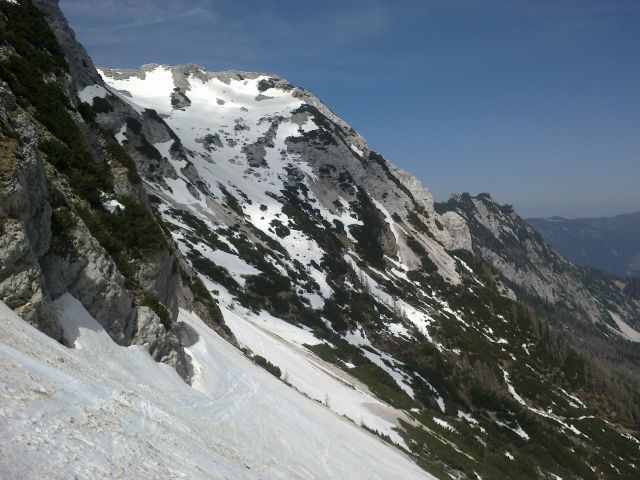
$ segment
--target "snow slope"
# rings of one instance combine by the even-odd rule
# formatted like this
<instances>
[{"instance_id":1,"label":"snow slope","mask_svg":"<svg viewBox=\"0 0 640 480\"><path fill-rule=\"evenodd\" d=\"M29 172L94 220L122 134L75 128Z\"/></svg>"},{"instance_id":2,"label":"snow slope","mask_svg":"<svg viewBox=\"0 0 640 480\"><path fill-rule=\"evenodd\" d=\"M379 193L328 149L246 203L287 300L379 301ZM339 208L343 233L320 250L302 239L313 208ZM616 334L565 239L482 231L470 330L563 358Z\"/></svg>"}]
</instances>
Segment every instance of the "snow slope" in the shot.
<instances>
[{"instance_id":1,"label":"snow slope","mask_svg":"<svg viewBox=\"0 0 640 480\"><path fill-rule=\"evenodd\" d=\"M55 302L67 339L76 349L67 349L30 326L0 302L0 434L3 440L0 450L0 477L10 479L39 478L171 478L295 479L330 478L394 479L432 478L400 453L316 403L304 397L253 364L206 326L194 315L182 310L178 318L190 327L187 341L196 370L194 387L187 386L171 368L153 361L143 347L121 347L115 344L75 298L67 294Z\"/></svg>"},{"instance_id":2,"label":"snow slope","mask_svg":"<svg viewBox=\"0 0 640 480\"><path fill-rule=\"evenodd\" d=\"M280 368L287 383L310 398L322 403L334 412L371 429L385 434L396 444L409 450L402 438L396 430L399 417L406 422L412 422L411 418L376 398L365 385L338 368L322 360L304 348L304 344L321 343L312 334L271 316L264 312L259 316L254 316L245 312L241 315L223 307L225 321L241 345L266 358ZM308 334L301 338L300 332Z\"/></svg>"}]
</instances>

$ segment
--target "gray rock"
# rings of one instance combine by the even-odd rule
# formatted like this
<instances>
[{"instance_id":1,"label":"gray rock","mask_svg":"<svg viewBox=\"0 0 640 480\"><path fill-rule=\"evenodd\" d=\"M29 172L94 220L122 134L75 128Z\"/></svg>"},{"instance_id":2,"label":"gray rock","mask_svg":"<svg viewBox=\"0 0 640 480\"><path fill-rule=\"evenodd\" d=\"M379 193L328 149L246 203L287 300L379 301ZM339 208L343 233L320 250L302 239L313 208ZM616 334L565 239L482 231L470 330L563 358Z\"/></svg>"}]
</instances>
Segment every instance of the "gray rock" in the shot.
<instances>
[{"instance_id":1,"label":"gray rock","mask_svg":"<svg viewBox=\"0 0 640 480\"><path fill-rule=\"evenodd\" d=\"M77 42L75 35L61 11L58 4L58 0L33 0L33 4L44 14L58 41L64 52L71 71L76 91L90 85L99 84L103 84L102 80L95 69L93 62L82 45Z\"/></svg>"},{"instance_id":2,"label":"gray rock","mask_svg":"<svg viewBox=\"0 0 640 480\"><path fill-rule=\"evenodd\" d=\"M124 278L98 241L92 236L80 218L76 218L76 228L69 233L71 245L69 254L62 255L52 252L42 259L41 264L46 280L47 287L54 298L68 292L80 301L87 310L105 329L116 342L122 345L128 345L133 339L135 311L132 299L125 287Z\"/></svg>"},{"instance_id":3,"label":"gray rock","mask_svg":"<svg viewBox=\"0 0 640 480\"><path fill-rule=\"evenodd\" d=\"M39 262L41 258L49 249L51 237L51 210L47 179L43 163L37 148L36 125L29 115L17 106L12 93L0 86L0 120L4 124L11 123L19 139L1 140L13 146L5 152L7 161L12 163L11 168L5 168L0 176L0 298L29 322L57 340L62 340L62 332L52 311L51 300L47 291Z\"/></svg>"},{"instance_id":4,"label":"gray rock","mask_svg":"<svg viewBox=\"0 0 640 480\"><path fill-rule=\"evenodd\" d=\"M161 323L159 317L151 308L144 306L137 307L136 326L136 331L133 343L140 345L148 344L154 342L159 338L165 334L165 329Z\"/></svg>"}]
</instances>

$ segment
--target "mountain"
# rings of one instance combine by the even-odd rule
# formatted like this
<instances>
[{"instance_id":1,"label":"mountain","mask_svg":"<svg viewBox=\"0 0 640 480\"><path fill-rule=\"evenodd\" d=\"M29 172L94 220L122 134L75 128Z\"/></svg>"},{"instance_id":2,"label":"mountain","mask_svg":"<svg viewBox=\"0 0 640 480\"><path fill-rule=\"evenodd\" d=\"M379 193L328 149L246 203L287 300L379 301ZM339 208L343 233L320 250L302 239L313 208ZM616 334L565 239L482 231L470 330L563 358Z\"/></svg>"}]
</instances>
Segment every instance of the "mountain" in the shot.
<instances>
[{"instance_id":1,"label":"mountain","mask_svg":"<svg viewBox=\"0 0 640 480\"><path fill-rule=\"evenodd\" d=\"M577 265L588 266L622 277L629 276L640 276L640 212L611 217L576 219L566 219L561 217L541 218L531 218L527 220L553 248Z\"/></svg>"},{"instance_id":2,"label":"mountain","mask_svg":"<svg viewBox=\"0 0 640 480\"><path fill-rule=\"evenodd\" d=\"M436 204L436 210L443 212L456 212L466 220L471 234L474 252L488 262L499 274L506 287L515 292L512 296L551 310L548 314L556 315L561 314L579 320L589 320L596 326L608 328L627 322L639 329L638 303L625 292L624 284L609 276L589 268L580 267L573 264L548 245L543 239L528 223L514 213L510 205L499 206L488 193L472 197L466 194L452 196L446 203Z\"/></svg>"},{"instance_id":3,"label":"mountain","mask_svg":"<svg viewBox=\"0 0 640 480\"><path fill-rule=\"evenodd\" d=\"M53 478L130 476L208 478L570 478L636 478L640 464L640 304L612 278L566 261L508 206L498 204L488 195L457 195L439 204L414 176L395 167L311 93L267 72L210 72L196 65L145 65L139 69L95 68L53 0L1 2L0 179L0 310L0 358L3 383L2 432L7 441L0 457L0 472L7 478Z\"/></svg>"}]
</instances>

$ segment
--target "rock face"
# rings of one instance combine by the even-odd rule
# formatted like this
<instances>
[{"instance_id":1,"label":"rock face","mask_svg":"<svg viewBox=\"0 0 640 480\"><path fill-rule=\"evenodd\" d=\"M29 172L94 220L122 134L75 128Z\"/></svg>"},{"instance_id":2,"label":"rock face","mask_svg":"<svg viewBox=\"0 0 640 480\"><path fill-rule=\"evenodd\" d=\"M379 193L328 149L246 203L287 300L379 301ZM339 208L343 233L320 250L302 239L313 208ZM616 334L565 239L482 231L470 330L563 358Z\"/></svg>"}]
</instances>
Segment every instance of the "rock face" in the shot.
<instances>
[{"instance_id":1,"label":"rock face","mask_svg":"<svg viewBox=\"0 0 640 480\"><path fill-rule=\"evenodd\" d=\"M15 137L6 137L1 140L3 146L0 182L0 295L10 307L14 309L30 322L58 340L63 337L51 310L50 298L44 284L44 277L38 261L49 251L51 233L50 224L51 207L48 198L48 186L42 158L37 149L36 126L26 113L18 106L12 93L4 87L0 87L0 123L4 129L13 129Z\"/></svg>"},{"instance_id":2,"label":"rock face","mask_svg":"<svg viewBox=\"0 0 640 480\"><path fill-rule=\"evenodd\" d=\"M453 196L445 203L435 205L436 209L444 216L455 214L465 219L470 231L474 250L491 263L515 290L538 298L549 304L564 308L568 311L578 312L585 319L592 322L599 322L616 327L611 312L620 316L626 322L640 329L640 303L624 294L620 284L613 279L592 270L575 266L547 245L536 231L512 211L511 207L498 205L490 195L482 194L475 197L465 194Z\"/></svg>"},{"instance_id":3,"label":"rock face","mask_svg":"<svg viewBox=\"0 0 640 480\"><path fill-rule=\"evenodd\" d=\"M122 345L130 344L135 332L135 310L133 300L125 288L125 279L100 244L91 234L82 221L78 220L75 230L69 235L71 244L72 255L61 256L53 252L42 259L42 267L44 271L48 290L54 299L68 292L80 301L91 315L102 324L116 342Z\"/></svg>"},{"instance_id":4,"label":"rock face","mask_svg":"<svg viewBox=\"0 0 640 480\"><path fill-rule=\"evenodd\" d=\"M93 62L82 45L76 41L75 33L69 26L67 21L60 9L58 0L31 0L34 5L42 12L47 22L54 34L60 46L64 53L69 69L71 86L74 90L78 90L86 86L100 83L100 78L95 69Z\"/></svg>"},{"instance_id":5,"label":"rock face","mask_svg":"<svg viewBox=\"0 0 640 480\"><path fill-rule=\"evenodd\" d=\"M31 323L55 339L61 339L61 332L52 314L49 299L44 284L44 279L36 257L31 248L29 240L23 227L18 221L8 220L2 226L2 234L0 238L0 262L2 266L0 270L0 292L4 302Z\"/></svg>"},{"instance_id":6,"label":"rock face","mask_svg":"<svg viewBox=\"0 0 640 480\"><path fill-rule=\"evenodd\" d=\"M189 292L194 280L192 271L178 268L183 260L154 220L147 195L140 182L134 161L111 139L96 129L89 104L82 110L82 91L87 87L106 92L106 88L83 47L77 43L56 1L39 1L3 5L2 23L13 36L3 44L2 84L0 88L0 252L0 298L24 318L57 340L62 341L62 334L50 302L66 293L74 295L119 345L147 343L154 359L173 365L186 381L190 379L192 369L180 341L180 327L172 324L179 306L197 310L214 325L220 317L212 300ZM169 130L159 117L151 115L150 119L113 95L101 107L111 112L114 119L127 118L155 141L171 139ZM114 201L115 197L129 199L129 208L135 211L130 221L146 222L155 232L154 247L143 252L118 224L128 212L107 210L103 201ZM43 34L25 45L12 40L26 34L17 17L33 22L30 26ZM154 161L153 152L142 150L135 153L141 166ZM146 302L160 312L168 312L163 320L140 305ZM50 56L48 61L28 63L37 55ZM167 177L175 175L169 168L161 173Z\"/></svg>"}]
</instances>

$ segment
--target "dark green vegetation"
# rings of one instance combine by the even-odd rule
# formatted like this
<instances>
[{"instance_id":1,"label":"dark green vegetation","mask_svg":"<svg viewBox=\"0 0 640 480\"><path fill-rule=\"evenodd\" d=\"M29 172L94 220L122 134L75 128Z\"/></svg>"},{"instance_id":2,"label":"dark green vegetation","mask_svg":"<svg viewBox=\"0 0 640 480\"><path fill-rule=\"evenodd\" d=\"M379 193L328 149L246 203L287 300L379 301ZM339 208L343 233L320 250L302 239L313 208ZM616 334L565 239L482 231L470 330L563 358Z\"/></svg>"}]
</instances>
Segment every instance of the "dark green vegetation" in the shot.
<instances>
[{"instance_id":1,"label":"dark green vegetation","mask_svg":"<svg viewBox=\"0 0 640 480\"><path fill-rule=\"evenodd\" d=\"M131 157L119 143L114 138L107 134L104 134L103 137L106 143L106 150L112 158L114 160L126 168L128 180L133 184L137 184L141 183L141 179L136 168L135 163Z\"/></svg>"},{"instance_id":2,"label":"dark green vegetation","mask_svg":"<svg viewBox=\"0 0 640 480\"><path fill-rule=\"evenodd\" d=\"M590 414L633 425L638 423L635 414L625 421L625 415L612 415L609 398L589 384L589 377L597 372L597 364L575 351L564 333L532 308L502 297L493 284L491 269L481 260L464 252L454 252L471 266L485 286L470 281L441 293L463 321L443 313L431 333L447 350L444 354L429 344L405 346L393 355L430 382L445 400L447 416L438 410L429 399L433 392L414 383L418 399L428 408L416 416L430 431L405 424L407 442L416 441L413 450L429 471L445 476L454 469L472 477L476 471L484 478L536 478L543 472L552 472L564 478L599 478L588 465L597 465L610 475L614 473L608 462L615 464L625 478L633 478L634 469L615 461L617 454L610 452L603 435L589 436L589 440L562 427L561 423L545 418L521 405L507 390L501 367L509 371L509 379L516 391L541 410L551 409L584 434ZM559 390L558 384L579 395L590 407L580 408ZM605 428L626 454L638 458L624 437ZM458 411L470 413L480 424L473 424L456 417ZM631 389L625 392L629 405L638 404L640 397ZM446 420L456 431L452 431L432 421L432 416ZM510 428L527 432L528 440L516 434ZM507 459L505 452L513 456L514 460Z\"/></svg>"},{"instance_id":3,"label":"dark green vegetation","mask_svg":"<svg viewBox=\"0 0 640 480\"><path fill-rule=\"evenodd\" d=\"M68 69L64 56L53 34L37 9L28 0L17 4L9 4L3 1L3 11L7 18L0 36L0 40L11 45L17 53L0 62L0 78L7 82L23 107L32 107L35 118L45 126L55 138L43 141L41 147L50 162L66 175L79 195L96 207L99 202L99 189L109 191L110 185L107 173L89 147L84 136L74 121L70 113L73 108L59 86L55 81L45 79L66 73Z\"/></svg>"},{"instance_id":4,"label":"dark green vegetation","mask_svg":"<svg viewBox=\"0 0 640 480\"><path fill-rule=\"evenodd\" d=\"M133 281L135 270L131 260L148 258L148 255L167 246L161 229L152 215L140 204L130 198L122 197L118 200L123 204L124 208L116 213L112 213L102 210L93 211L81 210L80 214L92 234L109 253L116 262L120 271L128 280Z\"/></svg>"},{"instance_id":5,"label":"dark green vegetation","mask_svg":"<svg viewBox=\"0 0 640 480\"><path fill-rule=\"evenodd\" d=\"M82 142L80 148L77 143L63 143L57 140L49 140L41 143L41 150L46 155L46 159L60 171L66 175L74 189L80 197L86 200L94 207L99 208L100 202L100 191L112 191L110 181L104 169L95 162L93 156ZM78 136L80 142L82 137ZM68 145L76 145L71 147Z\"/></svg>"},{"instance_id":6,"label":"dark green vegetation","mask_svg":"<svg viewBox=\"0 0 640 480\"><path fill-rule=\"evenodd\" d=\"M392 377L383 369L369 360L365 355L363 350L349 343L337 336L330 336L333 346L324 343L307 347L321 358L345 369L345 363L349 363L355 366L347 369L350 374L370 387L372 391L376 396L389 404L402 409L409 409L417 405L398 385Z\"/></svg>"},{"instance_id":7,"label":"dark green vegetation","mask_svg":"<svg viewBox=\"0 0 640 480\"><path fill-rule=\"evenodd\" d=\"M144 292L140 304L148 307L152 309L158 316L166 331L170 330L173 321L170 313L163 304L159 301L157 297L152 294L148 292Z\"/></svg>"},{"instance_id":8,"label":"dark green vegetation","mask_svg":"<svg viewBox=\"0 0 640 480\"><path fill-rule=\"evenodd\" d=\"M282 373L279 367L276 366L263 357L259 355L251 355L251 359L258 365L266 370L277 378L281 378Z\"/></svg>"},{"instance_id":9,"label":"dark green vegetation","mask_svg":"<svg viewBox=\"0 0 640 480\"><path fill-rule=\"evenodd\" d=\"M390 281L384 246L387 230L385 219L364 190L358 189L349 174L326 165L320 175L338 177L362 225L350 227L355 243L348 239L343 224L326 222L312 201L303 182L291 182L275 197L282 205L282 215L270 223L272 233L285 240L295 229L315 240L325 253L320 266L334 293L319 312L308 307L297 290L317 291L311 279L306 279L303 268L287 268L287 276L273 266L275 262L293 261L277 242L255 229L239 207L236 226L212 229L187 212L170 212L190 228L181 230L189 243L236 254L264 273L245 277L246 286L242 288L230 273L193 248L189 257L194 269L228 290L242 305L256 312L263 310L292 323L312 328L315 336L327 342L306 348L352 375L388 404L408 412L419 424L404 423L403 435L417 462L433 473L474 478L476 472L484 478L547 478L552 473L565 478L592 479L615 476L618 468L621 478L634 478L635 469L626 462L640 464L640 452L624 434L636 432L639 422L640 389L633 377L623 373L624 367L612 369L603 360L576 346L562 324L572 332L586 327L522 295L520 303L504 297L498 273L478 255L465 251L448 252L456 259L463 284L453 286L443 280L419 235L431 236L423 209L413 206L406 217L392 216L410 234L405 241L422 263L422 267ZM425 331L416 327L411 320L411 307L430 314L431 319ZM373 346L347 343L343 335L358 329ZM415 394L412 399L382 365L401 373ZM373 293L367 276L397 302L386 305ZM635 349L616 344L605 353L617 348L624 352L615 358L634 362ZM343 257L353 247L360 257L359 267L366 273L355 270ZM403 325L410 337L390 335L388 325ZM519 255L521 241L507 236L507 248ZM524 398L528 406L522 405L509 388ZM518 260L524 264L530 260L522 253ZM395 360L382 360L383 351ZM290 178L297 179L295 170L289 170ZM514 215L507 206L504 215ZM545 415L550 408L555 418ZM577 396L584 406L569 396ZM446 421L450 429L437 422Z\"/></svg>"},{"instance_id":10,"label":"dark green vegetation","mask_svg":"<svg viewBox=\"0 0 640 480\"><path fill-rule=\"evenodd\" d=\"M384 250L380 242L380 238L385 230L384 221L381 217L381 213L375 207L367 194L363 189L358 189L357 201L354 205L354 209L364 225L353 225L351 228L352 233L357 242L357 250L362 256L367 263L377 268L385 269L384 254Z\"/></svg>"},{"instance_id":11,"label":"dark green vegetation","mask_svg":"<svg viewBox=\"0 0 640 480\"><path fill-rule=\"evenodd\" d=\"M94 97L93 102L93 110L96 114L112 112L114 110L111 104L108 99L100 97Z\"/></svg>"},{"instance_id":12,"label":"dark green vegetation","mask_svg":"<svg viewBox=\"0 0 640 480\"><path fill-rule=\"evenodd\" d=\"M235 219L229 225L209 224L192 213L165 207L158 195L154 201L169 222L163 226L146 206L135 165L127 151L161 163L161 155L143 134L145 121L164 122L155 112L147 111L138 119L127 118L129 142L122 147L96 124L118 105L109 97L75 107L59 87L66 65L45 24L18 18L32 15L28 1L16 7L3 1L2 6L16 22L5 27L3 40L13 44L18 54L2 62L0 74L18 94L21 107L37 113L45 131L41 145L50 166L66 179L74 194L54 205L52 224L54 253L70 256L76 232L83 222L117 265L136 304L149 306L159 317L166 330L174 328L171 315L155 293L146 291L137 281L140 266L175 248L167 240L167 229L179 234L189 262L204 282L176 257L172 271L206 312L212 326L221 332L226 328L212 296L226 289L240 305L256 312L266 312L310 330L325 343L307 347L318 356L348 372L381 399L414 419L400 428L414 459L428 470L446 478L548 478L553 474L566 478L637 478L640 451L627 434L636 434L640 421L637 366L640 362L638 349L622 342L598 341L593 329L565 311L554 309L518 291L519 302L504 297L499 274L479 256L465 251L448 252L456 259L461 285L445 283L428 251L431 224L444 228L413 199L384 158L374 153L356 161L379 179L389 180L390 194L404 193L407 207L391 216L407 234L408 254L415 253L421 266L405 273L391 267L393 237L374 201L346 169L323 162L318 171L320 179L334 181L340 195L352 203L349 211L337 199L334 208L363 222L347 229L341 221L326 221L296 165L287 165L287 187L271 195L283 208L270 223L272 238L252 225L242 206L249 199L237 188L223 189L225 218ZM322 293L318 281L283 247L296 231L303 232L323 250L322 259L304 260L325 274L333 295L315 310L306 295ZM306 104L296 112L311 115L319 128L288 140L293 146L300 142L319 151L345 146L347 132L323 115L318 108ZM513 258L515 268L532 266L524 247L526 232L493 236L478 222L470 225L476 240ZM241 278L211 260L210 249L237 255L260 272ZM112 213L102 207L99 189L123 204L123 210ZM266 358L249 354L254 362L280 378L284 373ZM494 206L504 218L514 216L512 208ZM9 139L2 148L10 158L15 145ZM114 166L127 169L126 180L114 174ZM275 86L270 79L260 84L261 92ZM14 164L2 161L2 172L11 172ZM592 288L601 288L602 279L592 276ZM130 182L122 188L113 188L116 181ZM121 191L133 192L131 197L114 194ZM179 139L171 150L179 154Z\"/></svg>"},{"instance_id":13,"label":"dark green vegetation","mask_svg":"<svg viewBox=\"0 0 640 480\"><path fill-rule=\"evenodd\" d=\"M290 137L287 141L294 143L305 143L320 150L325 150L328 145L338 145L337 139L344 141L345 134L340 127L329 120L317 107L305 103L298 108L294 113L298 114L305 113L311 115L315 124L319 126L320 128L305 132L295 137Z\"/></svg>"},{"instance_id":14,"label":"dark green vegetation","mask_svg":"<svg viewBox=\"0 0 640 480\"><path fill-rule=\"evenodd\" d=\"M349 247L344 228L324 222L308 196L303 183L286 187L278 198L285 214L272 223L273 233L281 237L286 231L299 230L315 240L326 253L321 266L334 293L320 312L305 306L296 290L302 279L301 269L290 269L284 277L267 258L291 260L279 245L253 228L246 216L238 216L240 223L231 228L211 229L189 213L173 211L172 215L190 228L181 230L192 245L199 243L231 253L229 242L240 257L264 273L247 277L244 288L224 269L193 249L189 257L196 270L227 289L243 305L257 312L263 309L280 318L311 328L325 343L306 347L323 359L347 371L386 403L408 412L420 425L403 424L403 435L417 462L438 475L460 474L473 479L476 472L484 478L546 478L551 472L564 478L592 479L615 476L618 468L621 478L634 478L635 470L625 462L640 464L640 452L623 433L636 431L639 421L640 389L631 377L613 372L585 351L576 348L561 325L580 328L537 302L515 302L501 295L497 272L484 260L468 251L452 251L464 283L456 286L444 282L422 242L409 236L408 245L422 261L422 268L407 273L408 281L396 277L392 282L367 267L387 271L382 242L385 232L384 218L366 194L358 189L352 207L364 224L352 230L363 270L388 294L398 299L397 306L387 306L373 295L363 274L355 271L343 258ZM394 362L382 361L387 367L403 373L416 396L412 399L382 366L371 360L383 352L393 356ZM405 222L397 214L394 219L410 232L426 234L422 214L413 209ZM414 326L409 318L411 314L402 301L433 316L426 333ZM358 328L374 347L352 345L341 335ZM402 324L413 338L391 335L388 331L388 324ZM509 390L509 384L532 408L522 405ZM555 420L540 413L550 409L558 416ZM453 429L445 428L433 418L446 421ZM316 291L312 283L307 280L308 292ZM458 412L473 418L472 422L460 417ZM584 408L568 395L578 396ZM623 354L633 359L633 348ZM444 310L441 302L445 302L451 310ZM474 272L470 275L463 262Z\"/></svg>"},{"instance_id":15,"label":"dark green vegetation","mask_svg":"<svg viewBox=\"0 0 640 480\"><path fill-rule=\"evenodd\" d=\"M640 345L610 337L610 332L604 325L585 322L584 317L590 315L569 298L551 305L514 284L508 283L518 296L521 302L542 318L547 320L551 327L566 331L553 338L544 339L554 346L554 350L562 353L560 360L564 361L567 349L574 350L583 361L579 373L587 384L580 386L598 394L606 406L602 411L603 415L614 413L618 421L637 429L640 417L637 412L637 400L640 389ZM492 215L502 219L512 233L503 230L498 237L493 235L477 221L470 221L469 226L478 244L497 252L520 268L534 271L538 268L524 246L533 244L537 246L537 262L541 261L558 275L573 271L575 276L573 281L581 283L584 288L610 309L615 309L616 305L629 301L623 291L623 284L617 285L606 274L590 269L575 269L544 243L540 236L520 218L515 215L511 206L495 204L488 194L480 194L475 199L482 202ZM456 210L472 219L474 209L472 196L464 194L457 199L451 199L445 204L435 204L438 210ZM491 269L487 266L482 268L485 272Z\"/></svg>"},{"instance_id":16,"label":"dark green vegetation","mask_svg":"<svg viewBox=\"0 0 640 480\"><path fill-rule=\"evenodd\" d=\"M264 92L269 89L274 87L275 85L274 81L271 79L263 79L258 82L258 89L260 92Z\"/></svg>"},{"instance_id":17,"label":"dark green vegetation","mask_svg":"<svg viewBox=\"0 0 640 480\"><path fill-rule=\"evenodd\" d=\"M140 139L141 145L135 148L142 154L151 159L158 160L156 161L162 160L162 156L158 150L151 144L149 142L144 135L140 135Z\"/></svg>"}]
</instances>

